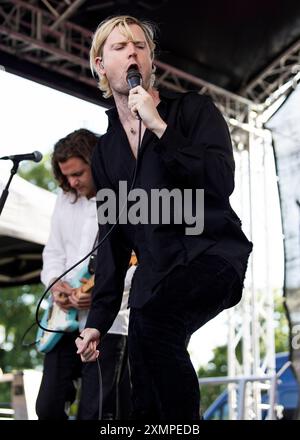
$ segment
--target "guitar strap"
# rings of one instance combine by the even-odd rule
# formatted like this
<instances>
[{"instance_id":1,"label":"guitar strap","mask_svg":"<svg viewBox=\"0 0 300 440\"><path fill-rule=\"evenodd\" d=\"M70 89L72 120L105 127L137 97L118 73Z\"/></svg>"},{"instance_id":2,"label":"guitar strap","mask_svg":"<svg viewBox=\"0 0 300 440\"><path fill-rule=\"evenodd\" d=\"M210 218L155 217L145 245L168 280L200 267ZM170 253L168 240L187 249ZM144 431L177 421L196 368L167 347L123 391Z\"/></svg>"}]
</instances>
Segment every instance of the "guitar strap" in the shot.
<instances>
[{"instance_id":1,"label":"guitar strap","mask_svg":"<svg viewBox=\"0 0 300 440\"><path fill-rule=\"evenodd\" d=\"M97 248L91 255L89 261L88 266L88 270L91 275L93 275L95 274L96 264L96 258L98 250ZM96 236L92 249L94 249L98 241L99 234L99 230L96 235Z\"/></svg>"}]
</instances>

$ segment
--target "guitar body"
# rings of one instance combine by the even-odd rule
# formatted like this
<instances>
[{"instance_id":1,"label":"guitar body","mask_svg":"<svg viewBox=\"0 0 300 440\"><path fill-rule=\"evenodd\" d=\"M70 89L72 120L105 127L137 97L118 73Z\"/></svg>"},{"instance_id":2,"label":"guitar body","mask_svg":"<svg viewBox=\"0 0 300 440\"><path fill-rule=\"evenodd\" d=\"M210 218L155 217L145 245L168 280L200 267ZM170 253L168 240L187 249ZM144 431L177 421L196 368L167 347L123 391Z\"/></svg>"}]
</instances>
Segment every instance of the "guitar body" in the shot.
<instances>
[{"instance_id":1,"label":"guitar body","mask_svg":"<svg viewBox=\"0 0 300 440\"><path fill-rule=\"evenodd\" d=\"M51 330L59 330L65 332L70 333L78 329L79 325L78 320L78 312L76 309L72 308L65 312L59 308L57 304L50 302L48 307L44 313L41 322L42 326ZM37 333L37 342L36 344L38 351L45 353L49 353L62 337L64 333L47 332L39 327ZM76 289L80 289L84 293L90 293L94 285L94 275L91 275L87 267L84 267L70 283L71 286ZM132 254L129 266L137 265L137 259L134 253ZM83 285L80 280L83 278L87 279Z\"/></svg>"},{"instance_id":2,"label":"guitar body","mask_svg":"<svg viewBox=\"0 0 300 440\"><path fill-rule=\"evenodd\" d=\"M41 320L41 324L42 326L51 330L60 330L66 332L72 332L78 329L77 310L73 308L68 310L68 312L65 312L59 308L57 304L54 303L49 305L45 311ZM45 353L50 352L60 339L63 335L63 333L54 333L45 331L39 327L37 333L37 344L36 344L38 351Z\"/></svg>"},{"instance_id":3,"label":"guitar body","mask_svg":"<svg viewBox=\"0 0 300 440\"><path fill-rule=\"evenodd\" d=\"M48 307L45 311L41 320L41 324L42 326L51 330L58 330L69 333L73 332L78 329L79 324L77 318L78 312L74 307L65 312L55 303L49 304ZM39 327L37 333L37 342L36 344L38 351L45 353L49 353L62 337L64 333L47 332ZM89 292L93 286L93 278L85 266L79 273L77 277L73 279L70 283L73 288L81 288L82 285L80 281L81 278L85 278L90 281L83 285L83 292Z\"/></svg>"}]
</instances>

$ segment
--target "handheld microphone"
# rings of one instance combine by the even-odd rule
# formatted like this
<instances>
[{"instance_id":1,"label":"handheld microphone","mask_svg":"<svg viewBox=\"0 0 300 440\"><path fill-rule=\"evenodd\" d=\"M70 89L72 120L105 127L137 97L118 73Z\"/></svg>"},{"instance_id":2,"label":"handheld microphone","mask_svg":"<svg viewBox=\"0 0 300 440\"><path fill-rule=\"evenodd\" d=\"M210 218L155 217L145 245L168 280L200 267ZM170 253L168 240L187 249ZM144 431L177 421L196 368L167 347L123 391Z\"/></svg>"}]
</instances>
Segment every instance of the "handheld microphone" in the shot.
<instances>
[{"instance_id":1,"label":"handheld microphone","mask_svg":"<svg viewBox=\"0 0 300 440\"><path fill-rule=\"evenodd\" d=\"M128 70L127 74L126 79L130 90L135 87L142 84L142 77L137 67L132 67ZM137 111L136 113L137 115L139 120L141 120L141 118L138 113Z\"/></svg>"},{"instance_id":2,"label":"handheld microphone","mask_svg":"<svg viewBox=\"0 0 300 440\"><path fill-rule=\"evenodd\" d=\"M126 79L129 87L129 89L131 89L139 85L141 85L142 81L142 77L137 67L132 67L128 70Z\"/></svg>"},{"instance_id":3,"label":"handheld microphone","mask_svg":"<svg viewBox=\"0 0 300 440\"><path fill-rule=\"evenodd\" d=\"M19 162L25 160L30 160L35 162L39 162L42 160L43 156L40 151L33 151L35 152L24 154L15 155L5 156L1 157L0 160L11 160L15 162Z\"/></svg>"}]
</instances>

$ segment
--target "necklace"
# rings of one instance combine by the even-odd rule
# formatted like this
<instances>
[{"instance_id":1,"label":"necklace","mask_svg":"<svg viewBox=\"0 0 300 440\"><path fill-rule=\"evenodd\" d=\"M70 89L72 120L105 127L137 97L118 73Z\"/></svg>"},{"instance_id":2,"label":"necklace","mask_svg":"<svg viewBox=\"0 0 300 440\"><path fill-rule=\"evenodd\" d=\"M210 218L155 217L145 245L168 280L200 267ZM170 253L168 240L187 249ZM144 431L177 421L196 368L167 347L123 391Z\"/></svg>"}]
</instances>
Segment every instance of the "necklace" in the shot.
<instances>
[{"instance_id":1,"label":"necklace","mask_svg":"<svg viewBox=\"0 0 300 440\"><path fill-rule=\"evenodd\" d=\"M134 135L136 134L136 130L135 129L131 127L130 129L130 133Z\"/></svg>"}]
</instances>

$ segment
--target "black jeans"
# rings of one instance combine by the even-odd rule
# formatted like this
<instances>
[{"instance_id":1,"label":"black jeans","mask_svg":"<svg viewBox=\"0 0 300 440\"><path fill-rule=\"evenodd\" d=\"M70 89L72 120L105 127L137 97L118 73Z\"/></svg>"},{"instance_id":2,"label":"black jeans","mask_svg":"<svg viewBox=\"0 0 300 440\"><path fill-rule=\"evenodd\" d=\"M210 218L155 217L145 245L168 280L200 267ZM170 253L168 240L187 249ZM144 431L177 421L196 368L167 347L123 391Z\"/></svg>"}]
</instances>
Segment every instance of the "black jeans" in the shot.
<instances>
[{"instance_id":1,"label":"black jeans","mask_svg":"<svg viewBox=\"0 0 300 440\"><path fill-rule=\"evenodd\" d=\"M128 337L123 335L107 333L100 341L100 353L99 357L102 375L103 393L103 407L102 420L128 420L131 412L131 388L128 355Z\"/></svg>"},{"instance_id":2,"label":"black jeans","mask_svg":"<svg viewBox=\"0 0 300 440\"><path fill-rule=\"evenodd\" d=\"M194 260L189 266L179 266L165 278L154 298L141 309L131 308L129 330L129 355L131 372L133 409L132 418L138 420L184 420L188 421L200 419L200 392L197 376L190 359L186 346L191 334L223 310L235 304L240 300L242 288L240 280L231 265L218 256L208 255L203 255Z\"/></svg>"},{"instance_id":3,"label":"black jeans","mask_svg":"<svg viewBox=\"0 0 300 440\"><path fill-rule=\"evenodd\" d=\"M65 408L66 403L73 403L76 393L74 382L77 378L82 377L80 400L77 418L81 420L97 420L99 416L99 377L96 363L82 363L76 347L75 342L78 333L64 335L51 352L45 355L43 376L36 404L36 411L40 420L62 420L68 418ZM130 384L128 367L127 336L116 334L106 334L101 341L100 363L102 376L103 390L103 419L128 418L130 411Z\"/></svg>"}]
</instances>

